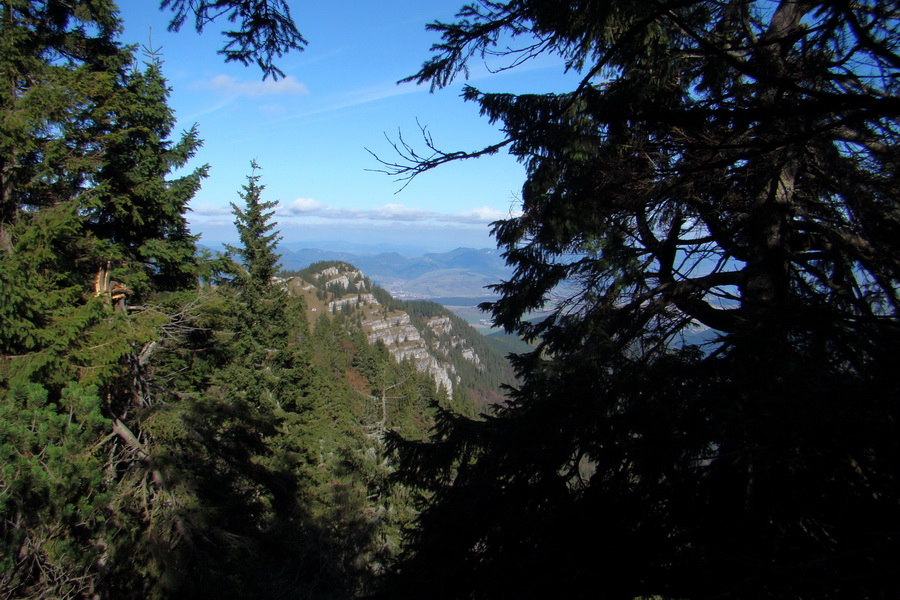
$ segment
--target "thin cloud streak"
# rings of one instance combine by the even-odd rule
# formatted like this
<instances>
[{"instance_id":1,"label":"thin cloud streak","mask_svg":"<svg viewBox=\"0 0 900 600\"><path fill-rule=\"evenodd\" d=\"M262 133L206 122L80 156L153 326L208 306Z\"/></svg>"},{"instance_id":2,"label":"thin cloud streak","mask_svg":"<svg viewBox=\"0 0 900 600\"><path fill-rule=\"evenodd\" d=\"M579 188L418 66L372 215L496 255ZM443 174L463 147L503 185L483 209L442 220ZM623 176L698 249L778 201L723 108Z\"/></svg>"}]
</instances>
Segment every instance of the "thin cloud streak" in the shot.
<instances>
[{"instance_id":1,"label":"thin cloud streak","mask_svg":"<svg viewBox=\"0 0 900 600\"><path fill-rule=\"evenodd\" d=\"M271 121L271 123L276 123L329 113L371 103L390 98L414 93L427 92L427 88L406 84L401 85L391 84L383 84L348 92L342 95L345 100L339 100L322 107L295 113L289 116Z\"/></svg>"},{"instance_id":2,"label":"thin cloud streak","mask_svg":"<svg viewBox=\"0 0 900 600\"><path fill-rule=\"evenodd\" d=\"M220 102L211 107L199 111L183 117L179 116L178 118L180 122L196 123L199 118L210 114L220 110L226 107L234 102L235 97L231 97Z\"/></svg>"},{"instance_id":3,"label":"thin cloud streak","mask_svg":"<svg viewBox=\"0 0 900 600\"><path fill-rule=\"evenodd\" d=\"M276 95L303 95L310 94L307 86L292 76L287 76L278 80L270 79L263 81L242 81L232 76L221 74L215 76L208 80L198 83L197 86L205 89L209 89L221 93L232 95L251 97L256 97Z\"/></svg>"},{"instance_id":4,"label":"thin cloud streak","mask_svg":"<svg viewBox=\"0 0 900 600\"><path fill-rule=\"evenodd\" d=\"M296 113L270 122L275 123L324 114L371 103L386 99L404 95L429 92L428 86L409 83L390 82L350 91L343 94L344 100L340 100L322 107ZM466 79L466 83L504 77L508 74L512 74L558 67L556 63L551 64L525 63L516 70L508 71L502 70L490 71L486 68L482 71Z\"/></svg>"}]
</instances>

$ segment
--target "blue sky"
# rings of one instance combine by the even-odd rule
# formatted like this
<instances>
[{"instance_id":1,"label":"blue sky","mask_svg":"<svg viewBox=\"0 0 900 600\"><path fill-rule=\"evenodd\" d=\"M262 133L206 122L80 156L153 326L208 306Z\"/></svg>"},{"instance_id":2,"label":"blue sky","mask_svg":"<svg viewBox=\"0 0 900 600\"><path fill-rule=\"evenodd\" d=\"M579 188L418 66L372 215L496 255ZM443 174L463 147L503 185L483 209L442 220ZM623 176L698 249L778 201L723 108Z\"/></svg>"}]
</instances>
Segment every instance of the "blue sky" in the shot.
<instances>
[{"instance_id":1,"label":"blue sky","mask_svg":"<svg viewBox=\"0 0 900 600\"><path fill-rule=\"evenodd\" d=\"M428 127L437 145L445 150L470 150L501 140L503 135L478 114L478 106L460 100L464 80L431 94L427 86L395 83L418 70L439 36L424 29L431 20L450 20L462 4L461 0L420 2L408 0L313 2L290 2L293 17L309 45L305 51L284 56L278 63L286 78L263 81L259 69L226 62L217 53L223 42L215 23L199 37L188 22L178 35L166 31L169 15L158 10L157 0L120 0L125 29L122 42L148 44L161 51L180 132L196 122L204 144L193 164L210 164L210 176L191 204L190 224L206 244L234 239L229 203L240 201L237 195L254 159L260 164L265 200L278 201L277 221L285 242L336 240L413 245L437 252L461 246L494 247L488 224L517 210L525 169L507 154L451 164L418 177L399 193L402 184L387 175L370 171L381 167L366 148L388 159L396 158L385 134L395 140L398 131L421 148L418 122ZM494 74L477 63L468 82L486 91L543 92L566 88L560 60L543 57L518 69Z\"/></svg>"}]
</instances>

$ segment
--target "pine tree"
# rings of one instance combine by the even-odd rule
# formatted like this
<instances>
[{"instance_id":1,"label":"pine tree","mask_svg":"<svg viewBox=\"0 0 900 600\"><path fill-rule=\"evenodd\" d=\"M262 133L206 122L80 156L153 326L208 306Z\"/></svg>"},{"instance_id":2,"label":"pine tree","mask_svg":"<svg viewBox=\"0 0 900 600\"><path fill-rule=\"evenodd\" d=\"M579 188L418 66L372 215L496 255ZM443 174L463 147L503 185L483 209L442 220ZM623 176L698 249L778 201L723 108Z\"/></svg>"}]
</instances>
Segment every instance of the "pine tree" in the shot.
<instances>
[{"instance_id":1,"label":"pine tree","mask_svg":"<svg viewBox=\"0 0 900 600\"><path fill-rule=\"evenodd\" d=\"M515 361L522 382L499 415L481 423L445 416L431 445L395 442L406 459L406 476L433 491L391 597L417 597L425 585L445 598L563 597L889 598L896 592L889 568L898 561L898 380L892 366L899 349L900 201L897 189L900 10L891 2L653 2L516 0L467 5L456 22L431 25L444 36L436 54L412 80L444 87L476 56L505 56L514 64L553 52L583 78L570 93L533 95L487 94L468 87L464 95L508 135L502 142L468 153L409 154L396 171L411 176L449 161L508 149L527 165L521 216L497 222L493 231L515 273L497 288L502 299L487 305L497 323L540 345ZM531 323L529 311L548 308L551 316ZM508 37L523 39L522 50L509 50Z\"/></svg>"},{"instance_id":2,"label":"pine tree","mask_svg":"<svg viewBox=\"0 0 900 600\"><path fill-rule=\"evenodd\" d=\"M254 333L254 340L264 345L271 342L270 333L279 328L266 328L266 323L276 323L283 318L283 305L286 295L280 286L272 286L272 280L278 271L278 261L280 256L274 251L280 238L277 232L272 232L275 226L271 219L274 214L275 201L262 202L261 195L266 186L259 185L258 165L251 161L252 172L240 195L245 204L244 208L232 203L235 224L241 243L240 247L226 246L229 254L237 256L239 263L234 270L229 285L234 288L245 308L244 325Z\"/></svg>"},{"instance_id":3,"label":"pine tree","mask_svg":"<svg viewBox=\"0 0 900 600\"><path fill-rule=\"evenodd\" d=\"M132 273L132 280L124 282L139 299L141 290L169 291L196 286L197 259L195 243L198 236L190 234L185 216L187 202L194 196L209 167L200 167L174 180L165 179L170 172L184 167L201 145L196 126L185 132L176 144L169 141L175 122L174 112L167 105L169 90L162 75L162 60L147 48L144 68L131 67L111 119L115 119L116 131L104 148L103 163L95 178L95 186L87 204L89 227L92 233L112 246L119 253L123 271Z\"/></svg>"},{"instance_id":4,"label":"pine tree","mask_svg":"<svg viewBox=\"0 0 900 600\"><path fill-rule=\"evenodd\" d=\"M167 141L173 122L158 66L136 67L132 52L114 40L119 28L112 2L70 4L11 1L0 4L2 85L3 155L0 166L0 385L2 484L0 488L0 591L12 597L89 597L128 590L152 598L161 575L153 553L164 554L178 537L175 509L184 498L161 465L152 422L160 407L178 397L156 363L161 350L183 334L188 309L174 311L158 302L159 291L190 290L195 282L194 239L187 234L183 212L203 173L202 169L174 182L166 179L171 170L182 165L199 143L191 133L174 145Z\"/></svg>"}]
</instances>

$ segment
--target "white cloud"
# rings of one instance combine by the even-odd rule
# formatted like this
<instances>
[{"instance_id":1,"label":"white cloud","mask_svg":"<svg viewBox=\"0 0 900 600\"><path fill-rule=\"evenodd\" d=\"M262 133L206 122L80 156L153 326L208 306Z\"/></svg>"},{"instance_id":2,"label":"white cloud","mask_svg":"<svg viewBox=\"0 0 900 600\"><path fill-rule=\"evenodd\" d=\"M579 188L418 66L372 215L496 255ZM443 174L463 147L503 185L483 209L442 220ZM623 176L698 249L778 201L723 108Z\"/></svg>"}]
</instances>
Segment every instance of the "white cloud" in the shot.
<instances>
[{"instance_id":1,"label":"white cloud","mask_svg":"<svg viewBox=\"0 0 900 600\"><path fill-rule=\"evenodd\" d=\"M363 214L363 218L370 218L387 220L410 221L416 221L432 219L441 216L437 213L422 209L412 208L400 204L390 203L381 207L377 207L369 211L361 211Z\"/></svg>"},{"instance_id":2,"label":"white cloud","mask_svg":"<svg viewBox=\"0 0 900 600\"><path fill-rule=\"evenodd\" d=\"M278 215L293 216L315 212L324 207L323 203L317 200L310 198L297 198L288 204L280 203L276 210Z\"/></svg>"},{"instance_id":3,"label":"white cloud","mask_svg":"<svg viewBox=\"0 0 900 600\"><path fill-rule=\"evenodd\" d=\"M490 222L509 217L510 215L499 210L487 206L483 206L461 213L461 216L466 216L478 222Z\"/></svg>"},{"instance_id":4,"label":"white cloud","mask_svg":"<svg viewBox=\"0 0 900 600\"><path fill-rule=\"evenodd\" d=\"M248 81L241 81L229 75L220 74L209 80L201 83L201 87L227 94L255 97L274 95L303 95L309 93L308 87L291 76L287 76L276 81L272 79Z\"/></svg>"},{"instance_id":5,"label":"white cloud","mask_svg":"<svg viewBox=\"0 0 900 600\"><path fill-rule=\"evenodd\" d=\"M393 224L449 226L484 226L496 220L518 216L519 212L502 211L488 206L484 206L455 213L441 212L395 203L390 203L369 209L333 207L313 198L299 197L289 202L279 202L276 208L276 220L281 223L299 222L297 218L307 222L311 219L321 222L367 223L374 226L385 224ZM229 206L220 206L204 203L193 208L193 216L203 221L231 215L232 211Z\"/></svg>"},{"instance_id":6,"label":"white cloud","mask_svg":"<svg viewBox=\"0 0 900 600\"><path fill-rule=\"evenodd\" d=\"M204 217L215 217L232 214L232 210L230 206L220 206L204 203L197 206L192 206L191 209L193 215Z\"/></svg>"},{"instance_id":7,"label":"white cloud","mask_svg":"<svg viewBox=\"0 0 900 600\"><path fill-rule=\"evenodd\" d=\"M281 218L304 217L314 217L327 220L360 221L404 223L420 223L474 225L483 225L510 216L508 213L486 206L458 213L445 213L392 203L369 209L341 208L328 206L321 202L310 198L298 198L289 203L280 203L276 212Z\"/></svg>"}]
</instances>

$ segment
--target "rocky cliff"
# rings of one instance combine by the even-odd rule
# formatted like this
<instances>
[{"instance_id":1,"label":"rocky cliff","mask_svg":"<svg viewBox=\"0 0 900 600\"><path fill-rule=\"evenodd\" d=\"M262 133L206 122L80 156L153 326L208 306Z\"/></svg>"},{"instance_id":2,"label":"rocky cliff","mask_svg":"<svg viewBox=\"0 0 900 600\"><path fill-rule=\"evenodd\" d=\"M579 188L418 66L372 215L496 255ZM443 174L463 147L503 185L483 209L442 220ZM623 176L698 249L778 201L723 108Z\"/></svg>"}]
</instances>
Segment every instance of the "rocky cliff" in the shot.
<instances>
[{"instance_id":1,"label":"rocky cliff","mask_svg":"<svg viewBox=\"0 0 900 600\"><path fill-rule=\"evenodd\" d=\"M483 370L481 357L465 336L455 331L453 320L447 315L417 315L413 319L406 311L384 305L376 296L374 287L361 271L345 263L325 263L329 266L316 267L316 265L285 282L286 287L293 293L304 296L313 319L329 314L341 313L358 322L370 344L383 343L396 361L412 361L419 372L428 373L450 397L461 379L457 365L461 359L479 370ZM382 299L387 294L381 289Z\"/></svg>"}]
</instances>

